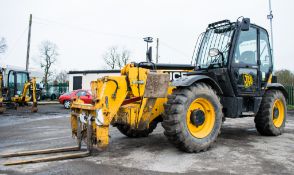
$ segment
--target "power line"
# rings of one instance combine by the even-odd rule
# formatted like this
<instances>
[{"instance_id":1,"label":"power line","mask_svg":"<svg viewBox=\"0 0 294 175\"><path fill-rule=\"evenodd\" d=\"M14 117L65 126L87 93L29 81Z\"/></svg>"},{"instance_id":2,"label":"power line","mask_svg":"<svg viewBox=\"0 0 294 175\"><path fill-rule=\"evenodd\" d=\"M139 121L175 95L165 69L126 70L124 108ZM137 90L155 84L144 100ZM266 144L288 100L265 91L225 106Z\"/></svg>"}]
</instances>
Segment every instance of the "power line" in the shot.
<instances>
[{"instance_id":1,"label":"power line","mask_svg":"<svg viewBox=\"0 0 294 175\"><path fill-rule=\"evenodd\" d=\"M24 29L23 33L22 31L21 33L15 41L15 43L14 41L11 48L13 48L9 51L8 52L6 57L4 58L7 59L8 59L12 52L14 52L15 48L16 50L16 46L19 42L21 38L22 40L22 38L27 31L28 30L28 26Z\"/></svg>"},{"instance_id":2,"label":"power line","mask_svg":"<svg viewBox=\"0 0 294 175\"><path fill-rule=\"evenodd\" d=\"M161 40L161 45L162 45L180 54L183 56L188 57L190 57L189 54L186 53L174 47L169 45L169 44L166 43Z\"/></svg>"},{"instance_id":3,"label":"power line","mask_svg":"<svg viewBox=\"0 0 294 175\"><path fill-rule=\"evenodd\" d=\"M141 37L125 35L118 34L105 32L100 32L96 30L85 27L81 27L77 25L72 24L68 24L61 22L48 19L39 17L34 17L33 21L35 25L36 24L46 25L50 26L53 25L62 26L68 28L72 30L73 29L79 30L85 32L92 33L105 36L105 35L113 37L125 38L130 39L141 41ZM172 46L171 45L161 41L162 45L170 49L171 51L176 52L181 55L186 57L190 57L189 54L186 53Z\"/></svg>"},{"instance_id":4,"label":"power line","mask_svg":"<svg viewBox=\"0 0 294 175\"><path fill-rule=\"evenodd\" d=\"M87 32L93 33L101 35L106 35L114 37L126 38L131 39L140 40L141 42L141 37L125 35L118 34L105 32L99 32L96 30L88 28L77 26L79 25L68 24L56 21L50 20L43 18L37 17L33 17L35 18L34 21L35 22L38 24L51 25L56 25L66 27L72 29L77 29L82 31Z\"/></svg>"}]
</instances>

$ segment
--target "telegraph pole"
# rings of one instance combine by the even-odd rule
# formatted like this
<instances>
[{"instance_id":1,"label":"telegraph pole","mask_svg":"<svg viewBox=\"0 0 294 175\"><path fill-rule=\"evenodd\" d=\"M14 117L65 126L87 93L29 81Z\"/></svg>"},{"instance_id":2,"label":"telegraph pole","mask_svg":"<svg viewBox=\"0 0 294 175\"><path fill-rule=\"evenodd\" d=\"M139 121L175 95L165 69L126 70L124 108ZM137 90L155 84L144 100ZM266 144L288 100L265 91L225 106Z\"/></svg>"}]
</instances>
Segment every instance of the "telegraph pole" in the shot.
<instances>
[{"instance_id":1,"label":"telegraph pole","mask_svg":"<svg viewBox=\"0 0 294 175\"><path fill-rule=\"evenodd\" d=\"M158 54L159 46L159 38L157 38L156 52L156 63L158 63L159 57L159 52Z\"/></svg>"},{"instance_id":2,"label":"telegraph pole","mask_svg":"<svg viewBox=\"0 0 294 175\"><path fill-rule=\"evenodd\" d=\"M272 23L273 17L271 5L271 0L269 0L269 15L267 15L267 19L271 20L270 21L270 25L271 35L271 47L272 57L274 58L274 54L273 50L274 46L273 39L273 28ZM274 61L274 59L272 60Z\"/></svg>"},{"instance_id":3,"label":"telegraph pole","mask_svg":"<svg viewBox=\"0 0 294 175\"><path fill-rule=\"evenodd\" d=\"M26 62L26 71L28 71L29 67L29 60L30 46L31 31L32 19L32 14L30 14L29 23L28 39L27 45L27 49Z\"/></svg>"}]
</instances>

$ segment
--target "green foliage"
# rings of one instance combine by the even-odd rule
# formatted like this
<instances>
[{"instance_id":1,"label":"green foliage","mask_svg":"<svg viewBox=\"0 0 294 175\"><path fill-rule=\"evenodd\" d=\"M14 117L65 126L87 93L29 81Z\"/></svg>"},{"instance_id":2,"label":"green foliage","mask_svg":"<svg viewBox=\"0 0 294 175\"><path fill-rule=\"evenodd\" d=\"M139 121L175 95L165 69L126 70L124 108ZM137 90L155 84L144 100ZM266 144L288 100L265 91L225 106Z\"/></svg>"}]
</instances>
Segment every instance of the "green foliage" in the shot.
<instances>
[{"instance_id":1,"label":"green foliage","mask_svg":"<svg viewBox=\"0 0 294 175\"><path fill-rule=\"evenodd\" d=\"M287 110L294 110L294 106L292 105L287 105Z\"/></svg>"},{"instance_id":2,"label":"green foliage","mask_svg":"<svg viewBox=\"0 0 294 175\"><path fill-rule=\"evenodd\" d=\"M294 84L294 75L291 71L286 69L281 69L283 70L279 70L275 72L275 74L277 77L278 82L286 86L293 86Z\"/></svg>"}]
</instances>

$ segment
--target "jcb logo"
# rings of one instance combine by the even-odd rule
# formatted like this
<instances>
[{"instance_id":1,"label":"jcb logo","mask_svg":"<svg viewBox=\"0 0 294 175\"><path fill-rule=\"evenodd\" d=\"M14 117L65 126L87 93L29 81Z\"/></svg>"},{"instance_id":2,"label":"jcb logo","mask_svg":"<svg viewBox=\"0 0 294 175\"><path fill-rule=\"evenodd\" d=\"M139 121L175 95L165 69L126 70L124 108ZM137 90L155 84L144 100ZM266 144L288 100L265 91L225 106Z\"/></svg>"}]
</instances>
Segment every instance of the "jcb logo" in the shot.
<instances>
[{"instance_id":1,"label":"jcb logo","mask_svg":"<svg viewBox=\"0 0 294 175\"><path fill-rule=\"evenodd\" d=\"M253 77L249 74L243 74L244 85L246 89L247 88L248 88L253 85Z\"/></svg>"}]
</instances>

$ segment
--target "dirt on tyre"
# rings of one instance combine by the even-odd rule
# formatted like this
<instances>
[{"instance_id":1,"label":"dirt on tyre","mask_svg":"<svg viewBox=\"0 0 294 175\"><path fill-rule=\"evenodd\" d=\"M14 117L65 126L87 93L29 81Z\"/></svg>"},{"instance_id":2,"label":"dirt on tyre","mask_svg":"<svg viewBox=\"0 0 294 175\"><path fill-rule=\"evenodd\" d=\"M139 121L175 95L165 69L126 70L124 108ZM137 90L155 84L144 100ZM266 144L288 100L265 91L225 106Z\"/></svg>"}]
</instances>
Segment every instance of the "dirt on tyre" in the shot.
<instances>
[{"instance_id":1,"label":"dirt on tyre","mask_svg":"<svg viewBox=\"0 0 294 175\"><path fill-rule=\"evenodd\" d=\"M170 142L180 149L187 152L195 152L206 151L215 141L220 131L223 115L222 110L222 106L218 97L215 91L209 86L204 83L199 83L186 87L181 87L174 90L172 94L168 97L168 101L165 105L165 115L163 119L162 125L166 131L164 133Z\"/></svg>"},{"instance_id":2,"label":"dirt on tyre","mask_svg":"<svg viewBox=\"0 0 294 175\"><path fill-rule=\"evenodd\" d=\"M281 91L277 90L269 90L265 92L265 93L261 103L260 108L256 116L255 117L255 125L257 130L261 135L270 136L276 136L281 135L284 131L287 114L286 100L285 97Z\"/></svg>"},{"instance_id":3,"label":"dirt on tyre","mask_svg":"<svg viewBox=\"0 0 294 175\"><path fill-rule=\"evenodd\" d=\"M152 133L155 128L157 127L158 122L156 119L154 120L149 124L149 128L143 130L133 129L128 125L119 124L117 125L117 129L124 135L131 138L135 138L146 137L151 133Z\"/></svg>"}]
</instances>

